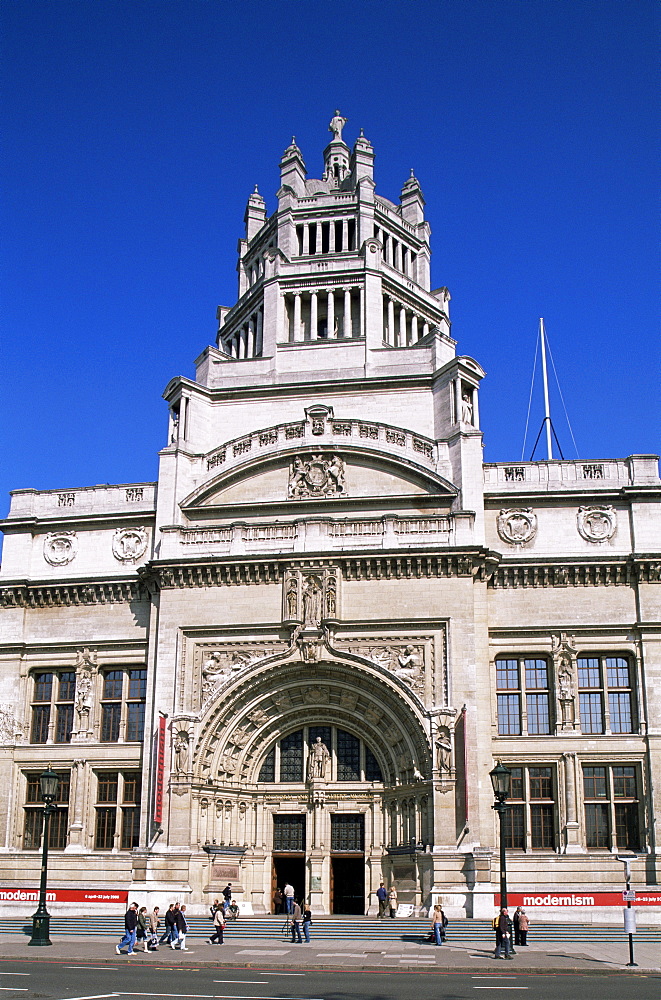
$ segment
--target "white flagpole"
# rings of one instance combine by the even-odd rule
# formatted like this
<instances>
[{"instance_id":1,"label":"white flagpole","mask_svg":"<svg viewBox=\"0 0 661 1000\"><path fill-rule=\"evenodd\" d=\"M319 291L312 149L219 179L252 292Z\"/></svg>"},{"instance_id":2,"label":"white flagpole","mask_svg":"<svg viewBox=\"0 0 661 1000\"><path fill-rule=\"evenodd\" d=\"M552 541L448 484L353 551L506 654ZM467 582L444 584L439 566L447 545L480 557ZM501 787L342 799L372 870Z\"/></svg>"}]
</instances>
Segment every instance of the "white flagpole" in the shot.
<instances>
[{"instance_id":1,"label":"white flagpole","mask_svg":"<svg viewBox=\"0 0 661 1000\"><path fill-rule=\"evenodd\" d=\"M543 381L544 393L545 418L547 447L547 460L553 460L552 447L551 424L550 411L546 359L545 338L544 323L543 318L540 318L540 329L541 351Z\"/></svg>"}]
</instances>

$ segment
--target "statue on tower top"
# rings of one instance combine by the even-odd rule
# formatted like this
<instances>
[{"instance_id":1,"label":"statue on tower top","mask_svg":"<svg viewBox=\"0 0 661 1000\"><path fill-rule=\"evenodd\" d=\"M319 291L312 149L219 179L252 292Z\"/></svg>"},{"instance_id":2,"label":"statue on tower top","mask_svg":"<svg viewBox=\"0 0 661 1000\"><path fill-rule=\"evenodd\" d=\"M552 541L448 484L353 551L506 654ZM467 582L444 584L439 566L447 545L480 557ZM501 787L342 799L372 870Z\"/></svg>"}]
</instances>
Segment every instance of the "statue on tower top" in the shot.
<instances>
[{"instance_id":1,"label":"statue on tower top","mask_svg":"<svg viewBox=\"0 0 661 1000\"><path fill-rule=\"evenodd\" d=\"M329 129L333 134L333 140L342 141L342 131L347 122L346 118L342 117L339 110L337 110L329 125Z\"/></svg>"}]
</instances>

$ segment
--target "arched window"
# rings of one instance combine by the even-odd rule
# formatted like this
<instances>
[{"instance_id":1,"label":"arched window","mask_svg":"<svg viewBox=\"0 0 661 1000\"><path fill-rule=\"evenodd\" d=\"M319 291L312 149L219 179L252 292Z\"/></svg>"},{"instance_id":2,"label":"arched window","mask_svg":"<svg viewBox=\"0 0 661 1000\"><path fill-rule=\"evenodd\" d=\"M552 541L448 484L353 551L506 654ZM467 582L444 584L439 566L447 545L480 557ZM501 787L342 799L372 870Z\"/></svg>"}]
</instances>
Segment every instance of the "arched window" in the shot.
<instances>
[{"instance_id":1,"label":"arched window","mask_svg":"<svg viewBox=\"0 0 661 1000\"><path fill-rule=\"evenodd\" d=\"M347 781L383 782L380 766L373 752L362 739L347 731L331 726L309 726L295 731L282 738L271 747L263 760L257 781L265 783L301 783L306 779L305 769L310 749L319 739L329 752L325 776L329 780L341 782Z\"/></svg>"}]
</instances>

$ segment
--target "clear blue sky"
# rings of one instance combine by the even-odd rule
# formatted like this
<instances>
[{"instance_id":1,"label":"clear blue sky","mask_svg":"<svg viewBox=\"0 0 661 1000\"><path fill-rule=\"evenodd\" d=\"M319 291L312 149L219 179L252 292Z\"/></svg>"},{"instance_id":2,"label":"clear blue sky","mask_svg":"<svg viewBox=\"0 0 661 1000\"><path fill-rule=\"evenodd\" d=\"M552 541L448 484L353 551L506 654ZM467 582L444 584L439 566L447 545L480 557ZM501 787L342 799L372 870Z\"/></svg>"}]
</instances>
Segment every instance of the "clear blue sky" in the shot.
<instances>
[{"instance_id":1,"label":"clear blue sky","mask_svg":"<svg viewBox=\"0 0 661 1000\"><path fill-rule=\"evenodd\" d=\"M6 512L11 487L53 488L156 479L158 450L165 442L167 415L161 392L172 375L193 375L192 361L215 336L215 308L236 298L235 253L247 197L256 182L273 211L280 155L295 133L311 175L319 177L329 118L337 106L349 120L344 137L351 143L362 127L376 149L377 191L395 201L412 166L421 182L432 229L432 284L449 286L458 352L474 356L488 372L480 399L487 461L520 458L538 318L544 317L582 459L654 452L659 448L658 174L659 6L651 0L436 0L300 0L183 0L5 1L2 7L2 363L0 513ZM575 456L559 407L554 414L566 457ZM536 397L532 433L542 421L541 398Z\"/></svg>"}]
</instances>

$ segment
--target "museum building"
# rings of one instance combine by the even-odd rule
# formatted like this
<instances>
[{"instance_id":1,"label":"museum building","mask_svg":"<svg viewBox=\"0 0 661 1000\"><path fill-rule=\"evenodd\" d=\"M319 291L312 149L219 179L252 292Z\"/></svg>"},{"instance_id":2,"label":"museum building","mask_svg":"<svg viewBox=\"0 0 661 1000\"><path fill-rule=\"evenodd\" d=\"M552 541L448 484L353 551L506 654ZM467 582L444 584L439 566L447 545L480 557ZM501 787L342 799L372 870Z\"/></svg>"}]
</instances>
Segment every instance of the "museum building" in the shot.
<instances>
[{"instance_id":1,"label":"museum building","mask_svg":"<svg viewBox=\"0 0 661 1000\"><path fill-rule=\"evenodd\" d=\"M238 254L239 296L232 308L218 307L218 339L197 358L195 380L177 376L164 389L170 417L157 482L12 493L0 580L0 903L5 913L25 910L20 893L38 887L42 825L39 775L50 762L60 777L58 806L50 825L49 886L62 913L70 887L87 890L90 909L120 910L127 893L149 907L178 899L201 914L229 880L245 909L270 913L274 889L289 880L317 913L373 913L382 879L418 911L437 898L454 917L491 915L498 884L498 825L489 773L499 759L513 774L505 827L510 889L517 893L589 895L596 905L623 885L617 852L634 852L633 887L659 887L656 835L661 781L661 492L657 457L483 464L479 398L482 367L454 349L447 288L430 288L430 236L420 184L412 172L395 203L375 192L373 147L361 132L351 149L341 137L346 121L336 112L319 179L310 178L295 139L281 157L277 209L269 218L257 188L248 201Z\"/></svg>"}]
</instances>

